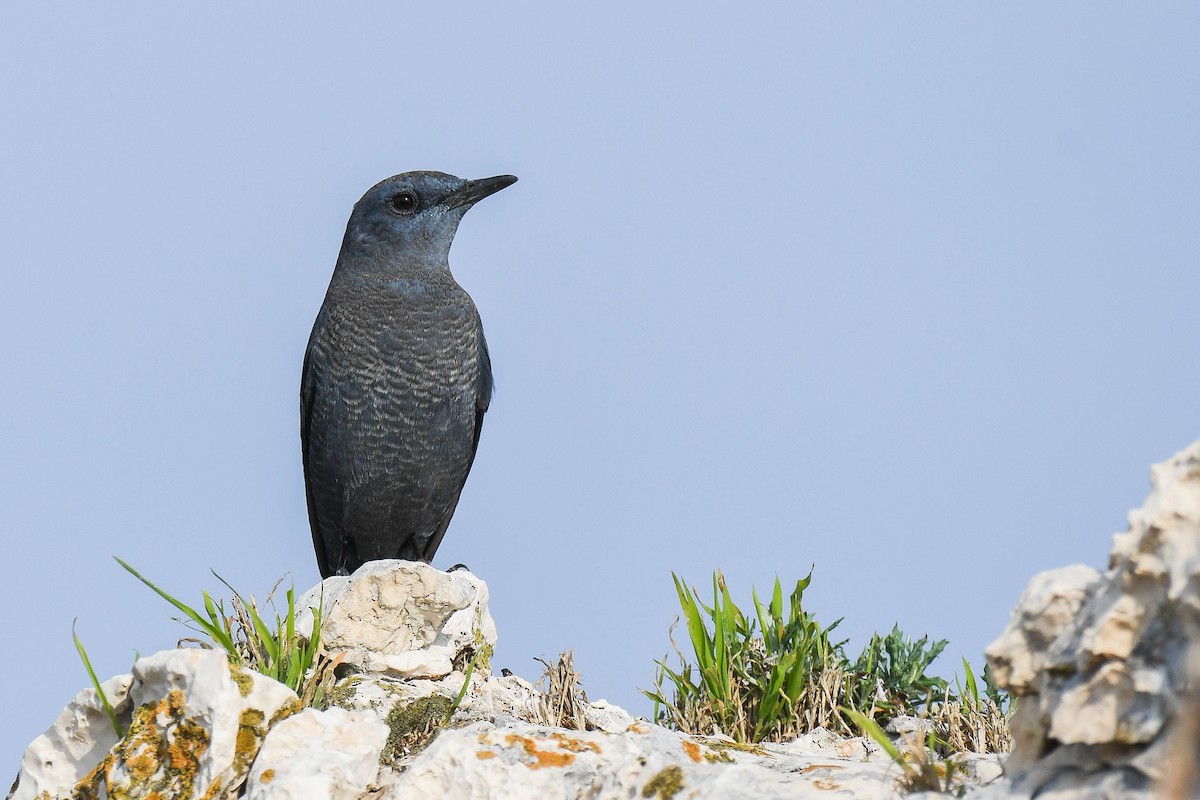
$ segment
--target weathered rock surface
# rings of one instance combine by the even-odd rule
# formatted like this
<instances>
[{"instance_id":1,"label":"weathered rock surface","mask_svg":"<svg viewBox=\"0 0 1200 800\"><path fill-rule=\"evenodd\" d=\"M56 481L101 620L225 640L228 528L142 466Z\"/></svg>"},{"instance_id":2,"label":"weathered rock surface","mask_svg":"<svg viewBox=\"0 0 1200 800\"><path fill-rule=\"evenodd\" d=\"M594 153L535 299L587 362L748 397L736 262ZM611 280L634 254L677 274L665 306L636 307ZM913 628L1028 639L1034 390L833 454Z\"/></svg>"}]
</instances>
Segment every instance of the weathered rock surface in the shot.
<instances>
[{"instance_id":1,"label":"weathered rock surface","mask_svg":"<svg viewBox=\"0 0 1200 800\"><path fill-rule=\"evenodd\" d=\"M497 632L488 608L488 590L485 582L465 570L446 573L420 562L389 560L368 562L350 577L330 577L302 597L297 606L309 610L320 605L323 611L322 639L325 651L343 653L343 661L358 671L391 675L402 678L437 679L449 675L459 664L454 663L462 654L483 647L494 648ZM311 611L296 622L301 630L312 631Z\"/></svg>"},{"instance_id":2,"label":"weathered rock surface","mask_svg":"<svg viewBox=\"0 0 1200 800\"><path fill-rule=\"evenodd\" d=\"M41 792L56 796L65 795L103 760L119 738L94 689L84 689L67 705L49 729L30 744L23 756L19 778L19 787L12 797L16 800L29 800ZM120 719L128 722L131 706L128 694L134 676L126 674L113 677L102 684L102 689Z\"/></svg>"},{"instance_id":3,"label":"weathered rock surface","mask_svg":"<svg viewBox=\"0 0 1200 800\"><path fill-rule=\"evenodd\" d=\"M380 756L389 735L389 728L374 714L334 708L324 711L308 708L296 715L282 721L271 731L254 761L244 795L249 800L309 800L313 798L329 798L333 800L353 800L377 779L380 769Z\"/></svg>"},{"instance_id":4,"label":"weathered rock surface","mask_svg":"<svg viewBox=\"0 0 1200 800\"><path fill-rule=\"evenodd\" d=\"M1011 783L991 789L991 796L1054 798L1136 798L1158 796L1154 786L1166 773L1171 723L1178 714L1181 699L1195 679L1190 668L1191 654L1200 638L1200 446L1200 441L1152 469L1152 492L1143 507L1129 514L1129 530L1114 537L1108 570L1102 574L1088 567L1070 567L1036 575L1023 595L1006 631L987 649L998 683L1020 698L1013 722L1014 751L1006 766Z\"/></svg>"},{"instance_id":5,"label":"weathered rock surface","mask_svg":"<svg viewBox=\"0 0 1200 800\"><path fill-rule=\"evenodd\" d=\"M443 732L402 772L393 772L385 779L382 797L391 800L431 800L451 797L466 800L523 800L527 798L569 798L702 797L735 800L770 800L774 798L899 798L894 786L899 771L886 758L867 760L837 756L828 748L783 745L739 746L727 741L685 736L645 722L636 723L620 736L597 731L580 732L510 721L497 724L482 722Z\"/></svg>"},{"instance_id":6,"label":"weathered rock surface","mask_svg":"<svg viewBox=\"0 0 1200 800\"><path fill-rule=\"evenodd\" d=\"M191 649L165 651L137 661L132 676L119 676L104 685L126 735L119 739L93 692L83 692L60 716L53 727L32 744L25 754L14 800L77 796L82 797L174 798L216 797L242 783L268 730L276 721L300 710L298 698L290 689L258 673L232 669L224 652Z\"/></svg>"}]
</instances>

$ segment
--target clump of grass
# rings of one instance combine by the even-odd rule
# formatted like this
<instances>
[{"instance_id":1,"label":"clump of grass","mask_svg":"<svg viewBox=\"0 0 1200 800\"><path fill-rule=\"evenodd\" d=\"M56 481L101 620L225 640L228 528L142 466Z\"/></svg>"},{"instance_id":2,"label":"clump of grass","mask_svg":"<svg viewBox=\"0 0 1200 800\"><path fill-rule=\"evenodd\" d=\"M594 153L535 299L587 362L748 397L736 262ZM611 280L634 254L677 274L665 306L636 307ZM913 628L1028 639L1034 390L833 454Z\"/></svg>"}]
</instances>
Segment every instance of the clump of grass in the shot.
<instances>
[{"instance_id":1,"label":"clump of grass","mask_svg":"<svg viewBox=\"0 0 1200 800\"><path fill-rule=\"evenodd\" d=\"M937 735L938 753L951 753L967 751L982 752L1009 752L1013 746L1008 720L1013 710L1010 696L998 689L992 679L990 665L985 666L982 676L986 689L981 693L973 669L964 657L963 664L966 685L958 685L956 694L947 688L941 698L929 704L927 714Z\"/></svg>"},{"instance_id":2,"label":"clump of grass","mask_svg":"<svg viewBox=\"0 0 1200 800\"><path fill-rule=\"evenodd\" d=\"M932 663L945 649L947 640L911 639L896 626L884 637L876 633L855 660L845 656L844 641L835 641L830 634L842 620L824 627L803 606L803 595L812 580L812 571L795 585L785 610L782 588L777 578L770 601L764 604L753 591L753 615L744 614L732 599L721 572L714 573L712 605L705 605L680 577L672 575L691 643L691 659L671 639L680 660L676 669L659 660L654 690L643 692L654 704L654 716L660 723L692 734L722 733L739 742L788 741L819 726L853 736L868 721L877 731L898 715L919 715L931 720L931 742L941 753L969 749L986 752L1003 752L1010 744L1003 696L990 683L981 697L974 674L965 660L966 682L955 694L944 679L926 673Z\"/></svg>"},{"instance_id":3,"label":"clump of grass","mask_svg":"<svg viewBox=\"0 0 1200 800\"><path fill-rule=\"evenodd\" d=\"M798 582L790 596L785 614L782 586L777 579L770 601L764 604L754 593L754 617L748 617L733 601L720 571L713 576L713 605L707 606L677 575L673 577L696 662L694 666L675 645L682 666L676 671L660 660L654 691L644 693L655 703L654 716L684 731L707 734L717 730L740 742L781 741L799 734L802 719L816 717L823 721L837 707L842 665L837 657L842 643L834 643L829 635L841 620L823 628L803 607L803 593L811 581L811 574ZM711 632L705 620L712 620Z\"/></svg>"},{"instance_id":4,"label":"clump of grass","mask_svg":"<svg viewBox=\"0 0 1200 800\"><path fill-rule=\"evenodd\" d=\"M273 598L278 582L263 605L270 608L274 618L272 625L253 597L247 599L216 573L212 573L233 593L228 613L224 601L214 601L207 591L202 593L204 614L180 601L153 583L120 558L115 558L120 565L184 614L189 622L228 654L231 663L257 671L291 688L300 698L303 705L321 707L332 679L334 662L320 651L320 642L323 602L313 609L313 627L310 636L297 631L295 625L298 612L293 587L286 591L286 610L281 613L275 606Z\"/></svg>"},{"instance_id":5,"label":"clump of grass","mask_svg":"<svg viewBox=\"0 0 1200 800\"><path fill-rule=\"evenodd\" d=\"M253 597L247 600L220 576L213 573L232 593L230 612L226 613L224 601L215 602L207 592L202 592L204 615L159 588L122 559L115 558L121 566L182 612L191 623L227 653L231 664L255 670L288 686L299 696L302 706L324 707L326 694L333 681L337 660L328 657L319 650L323 602L313 609L314 618L311 636L306 636L295 629L297 612L293 587L286 591L287 610L282 615L275 608L273 598L278 582L265 602L274 612L274 626L269 626ZM124 735L119 720L91 664L82 642L75 633L73 624L72 633L76 647L103 709L108 716L118 736ZM210 645L194 639L203 647Z\"/></svg>"}]
</instances>

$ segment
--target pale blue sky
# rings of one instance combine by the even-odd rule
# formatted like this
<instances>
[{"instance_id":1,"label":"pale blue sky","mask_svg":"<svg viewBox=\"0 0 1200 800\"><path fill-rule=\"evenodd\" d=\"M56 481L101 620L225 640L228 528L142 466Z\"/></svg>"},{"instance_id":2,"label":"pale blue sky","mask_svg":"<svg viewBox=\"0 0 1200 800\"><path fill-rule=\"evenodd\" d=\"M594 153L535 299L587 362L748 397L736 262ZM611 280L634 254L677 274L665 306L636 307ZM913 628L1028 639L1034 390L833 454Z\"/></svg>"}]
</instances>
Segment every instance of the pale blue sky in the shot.
<instances>
[{"instance_id":1,"label":"pale blue sky","mask_svg":"<svg viewBox=\"0 0 1200 800\"><path fill-rule=\"evenodd\" d=\"M1032 573L1073 562L1104 565L1111 537L1148 490L1148 468L1200 436L1200 232L1200 7L1190 3L776 4L735 8L691 3L517 4L471 7L388 2L251 9L152 4L9 3L0 8L0 241L5 277L0 299L0 523L9 567L0 602L10 612L2 682L12 688L0 757L13 773L21 750L87 680L69 639L73 617L102 675L127 671L133 655L169 647L186 631L169 621L169 608L110 561L117 553L187 601L220 587L207 569L260 596L287 573L302 591L318 579L305 511L297 432L299 364L354 201L379 178L416 168L476 177L513 172L522 182L469 212L450 260L481 310L498 381L475 467L435 565L465 562L490 583L500 640L496 664L535 679L535 658L573 647L589 693L646 713L637 687L649 687L676 609L671 570L704 587L719 566L741 600L779 575L788 585L817 563L810 606L860 645L875 628L950 638L945 668L982 655Z\"/></svg>"}]
</instances>

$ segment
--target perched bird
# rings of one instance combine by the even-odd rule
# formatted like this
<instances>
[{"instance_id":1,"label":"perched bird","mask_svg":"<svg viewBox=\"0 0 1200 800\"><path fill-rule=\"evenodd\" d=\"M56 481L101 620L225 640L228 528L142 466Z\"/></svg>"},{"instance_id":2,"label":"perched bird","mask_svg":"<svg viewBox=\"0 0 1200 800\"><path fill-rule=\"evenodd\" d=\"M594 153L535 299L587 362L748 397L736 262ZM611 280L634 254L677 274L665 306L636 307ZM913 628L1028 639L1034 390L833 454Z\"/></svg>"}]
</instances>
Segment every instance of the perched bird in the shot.
<instances>
[{"instance_id":1,"label":"perched bird","mask_svg":"<svg viewBox=\"0 0 1200 800\"><path fill-rule=\"evenodd\" d=\"M474 203L516 182L514 175L468 180L438 172L418 171L390 177L368 190L353 208L329 288L312 330L304 361L301 388L301 442L310 522L320 575L349 574L367 561L388 558L430 561L445 534L474 458L493 387L490 360L480 318L472 299L451 274L447 257L461 218Z\"/></svg>"}]
</instances>

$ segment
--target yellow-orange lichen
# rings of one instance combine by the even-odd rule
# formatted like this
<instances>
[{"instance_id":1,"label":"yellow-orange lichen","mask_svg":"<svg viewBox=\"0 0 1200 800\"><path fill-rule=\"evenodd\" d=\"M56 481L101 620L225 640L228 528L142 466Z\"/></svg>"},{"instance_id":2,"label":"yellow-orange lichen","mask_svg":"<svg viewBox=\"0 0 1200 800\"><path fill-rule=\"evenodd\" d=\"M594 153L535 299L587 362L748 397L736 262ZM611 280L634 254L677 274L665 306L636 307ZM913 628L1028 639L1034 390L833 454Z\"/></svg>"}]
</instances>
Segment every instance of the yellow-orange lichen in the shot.
<instances>
[{"instance_id":1,"label":"yellow-orange lichen","mask_svg":"<svg viewBox=\"0 0 1200 800\"><path fill-rule=\"evenodd\" d=\"M218 775L201 798L199 800L215 800L220 797L223 784L223 777Z\"/></svg>"},{"instance_id":2,"label":"yellow-orange lichen","mask_svg":"<svg viewBox=\"0 0 1200 800\"><path fill-rule=\"evenodd\" d=\"M488 750L481 750L476 752L476 757L480 760L485 760L495 758L496 754L492 751Z\"/></svg>"},{"instance_id":3,"label":"yellow-orange lichen","mask_svg":"<svg viewBox=\"0 0 1200 800\"><path fill-rule=\"evenodd\" d=\"M279 722L301 711L303 707L298 698L289 698L273 713L268 723L268 729L272 728Z\"/></svg>"},{"instance_id":4,"label":"yellow-orange lichen","mask_svg":"<svg viewBox=\"0 0 1200 800\"><path fill-rule=\"evenodd\" d=\"M505 737L506 745L510 747L519 744L526 755L534 759L534 763L528 763L525 765L535 770L546 767L563 767L574 762L575 756L571 753L557 753L537 749L538 742L531 738L508 733Z\"/></svg>"},{"instance_id":5,"label":"yellow-orange lichen","mask_svg":"<svg viewBox=\"0 0 1200 800\"><path fill-rule=\"evenodd\" d=\"M703 761L702 751L700 747L697 743L687 740L682 740L682 748L687 756L694 762L699 762Z\"/></svg>"},{"instance_id":6,"label":"yellow-orange lichen","mask_svg":"<svg viewBox=\"0 0 1200 800\"><path fill-rule=\"evenodd\" d=\"M275 775L274 769L265 769L259 777L260 782L264 784L269 784L273 779Z\"/></svg>"},{"instance_id":7,"label":"yellow-orange lichen","mask_svg":"<svg viewBox=\"0 0 1200 800\"><path fill-rule=\"evenodd\" d=\"M240 714L238 730L235 742L235 750L233 768L236 775L240 775L245 773L256 756L267 731L265 724L265 714L259 709L247 708Z\"/></svg>"},{"instance_id":8,"label":"yellow-orange lichen","mask_svg":"<svg viewBox=\"0 0 1200 800\"><path fill-rule=\"evenodd\" d=\"M656 797L660 800L669 800L681 791L684 787L684 774L682 768L677 765L668 765L649 780L642 790L642 796L648 798Z\"/></svg>"},{"instance_id":9,"label":"yellow-orange lichen","mask_svg":"<svg viewBox=\"0 0 1200 800\"><path fill-rule=\"evenodd\" d=\"M146 703L133 711L128 729L104 760L74 787L73 796L84 800L104 796L112 798L139 796L151 800L191 796L201 760L209 748L209 732L197 720L185 715L186 696L181 689L174 689L156 702Z\"/></svg>"},{"instance_id":10,"label":"yellow-orange lichen","mask_svg":"<svg viewBox=\"0 0 1200 800\"><path fill-rule=\"evenodd\" d=\"M595 742L569 737L565 734L556 732L550 734L549 738L554 739L559 745L563 749L573 752L581 752L588 750L597 753L601 752L599 745Z\"/></svg>"},{"instance_id":11,"label":"yellow-orange lichen","mask_svg":"<svg viewBox=\"0 0 1200 800\"><path fill-rule=\"evenodd\" d=\"M237 687L240 695L244 698L249 697L253 690L254 686L254 681L251 675L242 669L237 665L230 663L229 670L231 679Z\"/></svg>"}]
</instances>

